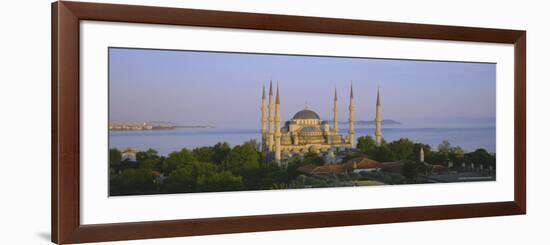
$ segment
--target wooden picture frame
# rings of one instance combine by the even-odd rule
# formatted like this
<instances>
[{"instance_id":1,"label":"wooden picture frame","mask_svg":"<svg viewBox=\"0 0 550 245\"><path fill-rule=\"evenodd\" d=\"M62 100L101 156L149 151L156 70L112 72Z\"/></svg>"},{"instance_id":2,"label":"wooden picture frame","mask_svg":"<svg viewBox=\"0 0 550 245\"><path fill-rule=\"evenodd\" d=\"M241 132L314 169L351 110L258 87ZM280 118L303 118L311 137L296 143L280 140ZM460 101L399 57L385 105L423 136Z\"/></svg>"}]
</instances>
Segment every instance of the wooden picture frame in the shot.
<instances>
[{"instance_id":1,"label":"wooden picture frame","mask_svg":"<svg viewBox=\"0 0 550 245\"><path fill-rule=\"evenodd\" d=\"M51 205L52 209L51 226L52 241L58 244L201 235L326 227L417 221L510 215L526 214L526 31L402 23L279 15L171 8L73 2L63 2L52 3L52 78L52 114ZM515 97L514 102L514 137L514 200L507 202L410 207L303 213L162 221L85 225L80 224L80 155L79 34L79 21L86 20L230 28L370 36L514 44Z\"/></svg>"}]
</instances>

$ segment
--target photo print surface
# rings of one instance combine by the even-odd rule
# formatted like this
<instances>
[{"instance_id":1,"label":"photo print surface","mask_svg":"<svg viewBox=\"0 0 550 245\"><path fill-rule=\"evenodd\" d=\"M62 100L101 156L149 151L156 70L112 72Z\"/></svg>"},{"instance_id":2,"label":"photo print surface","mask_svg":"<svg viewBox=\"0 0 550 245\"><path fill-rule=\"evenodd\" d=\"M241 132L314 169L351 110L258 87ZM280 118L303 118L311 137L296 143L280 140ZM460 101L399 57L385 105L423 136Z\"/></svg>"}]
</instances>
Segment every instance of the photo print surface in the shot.
<instances>
[{"instance_id":1,"label":"photo print surface","mask_svg":"<svg viewBox=\"0 0 550 245\"><path fill-rule=\"evenodd\" d=\"M486 63L345 57L143 49L110 47L109 53L109 196L235 191L301 189L305 188L391 186L391 185L485 181L496 181L496 63Z\"/></svg>"}]
</instances>

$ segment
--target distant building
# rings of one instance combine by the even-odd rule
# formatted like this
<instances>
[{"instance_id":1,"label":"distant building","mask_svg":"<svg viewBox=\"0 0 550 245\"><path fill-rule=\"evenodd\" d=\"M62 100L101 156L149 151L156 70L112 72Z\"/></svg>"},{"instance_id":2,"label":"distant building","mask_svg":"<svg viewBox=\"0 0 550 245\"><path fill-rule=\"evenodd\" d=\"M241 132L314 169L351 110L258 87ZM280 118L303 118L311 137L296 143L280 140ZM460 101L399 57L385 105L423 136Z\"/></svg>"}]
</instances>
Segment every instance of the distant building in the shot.
<instances>
[{"instance_id":1,"label":"distant building","mask_svg":"<svg viewBox=\"0 0 550 245\"><path fill-rule=\"evenodd\" d=\"M348 169L353 172L359 173L360 172L370 172L377 171L381 169L381 165L380 162L370 159L366 157L359 157L348 160L345 164L347 169Z\"/></svg>"},{"instance_id":2,"label":"distant building","mask_svg":"<svg viewBox=\"0 0 550 245\"><path fill-rule=\"evenodd\" d=\"M346 151L355 148L355 129L354 131L355 113L353 87L350 86L349 122L348 135L344 135L340 134L338 126L338 97L335 89L333 105L333 121L332 128L328 121L323 121L315 111L309 109L306 104L304 109L298 112L288 121L281 127L279 86L277 86L275 102L273 100L273 93L272 84L270 81L268 104L266 105L265 87L262 92L261 117L262 150L267 153L267 156L280 164L282 159L287 159L294 155L300 155L308 152L323 153L328 153L327 157L332 158L330 151L337 152ZM381 129L380 100L378 92L377 98L376 127L375 133L377 145L381 143ZM328 159L328 163L332 163L335 158Z\"/></svg>"},{"instance_id":3,"label":"distant building","mask_svg":"<svg viewBox=\"0 0 550 245\"><path fill-rule=\"evenodd\" d=\"M134 148L129 147L131 148L128 148L121 153L121 161L137 162L136 155L138 151L138 150Z\"/></svg>"},{"instance_id":4,"label":"distant building","mask_svg":"<svg viewBox=\"0 0 550 245\"><path fill-rule=\"evenodd\" d=\"M298 171L308 174L312 175L341 173L343 172L350 173L373 172L382 170L386 172L401 173L404 165L404 161L388 162L380 162L370 159L366 157L358 157L349 160L345 163L342 164L326 165L319 166L310 164L298 168Z\"/></svg>"},{"instance_id":5,"label":"distant building","mask_svg":"<svg viewBox=\"0 0 550 245\"><path fill-rule=\"evenodd\" d=\"M379 162L371 159L367 157L358 157L349 160L344 164L349 172L354 172L358 173L363 172L370 172L384 170L382 171L388 172L401 173L405 161L385 162Z\"/></svg>"}]
</instances>

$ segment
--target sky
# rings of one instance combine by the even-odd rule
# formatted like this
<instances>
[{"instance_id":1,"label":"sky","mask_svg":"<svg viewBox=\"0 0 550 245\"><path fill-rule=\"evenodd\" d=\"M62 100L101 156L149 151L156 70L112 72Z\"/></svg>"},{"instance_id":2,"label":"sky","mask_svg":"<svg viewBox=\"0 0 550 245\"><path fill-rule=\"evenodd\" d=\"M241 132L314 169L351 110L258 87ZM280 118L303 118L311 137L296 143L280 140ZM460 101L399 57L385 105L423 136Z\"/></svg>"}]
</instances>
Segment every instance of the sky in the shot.
<instances>
[{"instance_id":1,"label":"sky","mask_svg":"<svg viewBox=\"0 0 550 245\"><path fill-rule=\"evenodd\" d=\"M266 94L271 80L280 87L282 122L291 119L293 115L307 105L325 120L332 119L333 94L336 88L339 101L339 120L347 122L350 84L353 84L356 110L355 114L356 120L373 120L375 115L376 91L380 88L382 118L395 120L404 123L424 124L443 123L494 123L496 110L496 63L477 63L333 57L213 52L109 48L109 110L110 122L139 122L162 121L185 125L255 125L260 123L262 86L266 86Z\"/></svg>"}]
</instances>

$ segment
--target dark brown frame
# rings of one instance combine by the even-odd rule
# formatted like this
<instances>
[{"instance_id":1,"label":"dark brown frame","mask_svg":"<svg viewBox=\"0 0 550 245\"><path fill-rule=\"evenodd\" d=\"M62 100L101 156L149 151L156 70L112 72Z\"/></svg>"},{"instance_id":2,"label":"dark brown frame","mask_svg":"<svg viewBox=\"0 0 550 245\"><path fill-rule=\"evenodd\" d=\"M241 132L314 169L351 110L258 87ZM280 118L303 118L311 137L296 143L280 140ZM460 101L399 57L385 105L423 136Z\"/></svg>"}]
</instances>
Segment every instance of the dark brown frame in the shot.
<instances>
[{"instance_id":1,"label":"dark brown frame","mask_svg":"<svg viewBox=\"0 0 550 245\"><path fill-rule=\"evenodd\" d=\"M526 214L526 31L418 24L295 16L171 8L73 2L63 2L52 3L52 92L52 120L51 223L52 241L58 244L200 235L325 227L463 218ZM514 201L504 202L358 210L214 218L88 225L80 225L80 160L80 148L79 45L79 24L80 20L88 20L211 27L354 35L500 43L514 44L515 116Z\"/></svg>"}]
</instances>

